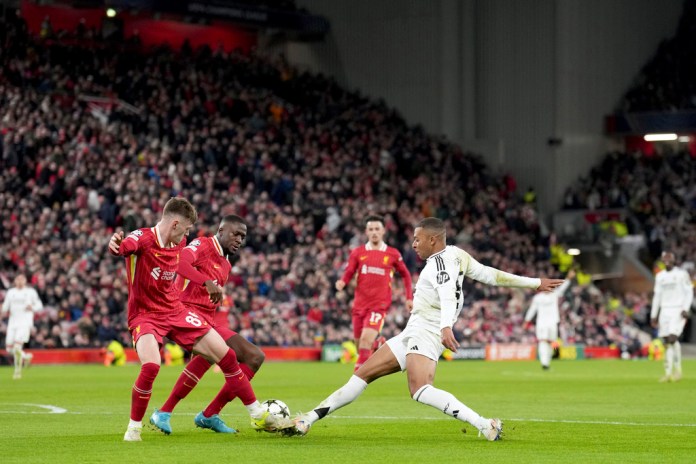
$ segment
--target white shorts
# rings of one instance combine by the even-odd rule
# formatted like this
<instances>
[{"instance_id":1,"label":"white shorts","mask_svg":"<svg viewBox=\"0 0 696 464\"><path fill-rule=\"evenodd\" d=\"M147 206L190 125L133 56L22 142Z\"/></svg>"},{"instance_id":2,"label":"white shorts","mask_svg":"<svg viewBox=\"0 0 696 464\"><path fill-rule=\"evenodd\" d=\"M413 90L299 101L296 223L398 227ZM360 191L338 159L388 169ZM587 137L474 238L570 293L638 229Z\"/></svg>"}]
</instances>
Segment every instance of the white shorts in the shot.
<instances>
[{"instance_id":1,"label":"white shorts","mask_svg":"<svg viewBox=\"0 0 696 464\"><path fill-rule=\"evenodd\" d=\"M441 341L441 336L423 329L415 328L410 328L408 326L400 334L390 339L386 342L395 356L403 372L406 368L406 354L419 354L438 362L439 359L445 348Z\"/></svg>"},{"instance_id":2,"label":"white shorts","mask_svg":"<svg viewBox=\"0 0 696 464\"><path fill-rule=\"evenodd\" d=\"M9 351L15 343L19 343L23 344L28 342L30 338L31 327L26 325L19 325L9 324L8 327L6 337L6 346Z\"/></svg>"},{"instance_id":3,"label":"white shorts","mask_svg":"<svg viewBox=\"0 0 696 464\"><path fill-rule=\"evenodd\" d=\"M661 313L659 317L658 336L661 337L665 337L672 335L680 336L682 333L686 323L686 319L682 318L681 311L679 313L675 312L669 313Z\"/></svg>"},{"instance_id":4,"label":"white shorts","mask_svg":"<svg viewBox=\"0 0 696 464\"><path fill-rule=\"evenodd\" d=\"M536 336L537 340L541 340L554 341L558 338L558 327L555 323L554 325L538 326L536 328Z\"/></svg>"}]
</instances>

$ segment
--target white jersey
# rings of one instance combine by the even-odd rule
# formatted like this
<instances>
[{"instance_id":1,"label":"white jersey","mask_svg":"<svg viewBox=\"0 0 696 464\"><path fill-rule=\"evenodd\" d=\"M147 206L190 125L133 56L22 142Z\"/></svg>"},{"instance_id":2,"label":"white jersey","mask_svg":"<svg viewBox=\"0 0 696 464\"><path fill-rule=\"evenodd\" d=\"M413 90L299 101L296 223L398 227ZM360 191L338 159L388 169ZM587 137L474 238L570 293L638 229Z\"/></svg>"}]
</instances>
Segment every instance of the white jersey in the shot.
<instances>
[{"instance_id":1,"label":"white jersey","mask_svg":"<svg viewBox=\"0 0 696 464\"><path fill-rule=\"evenodd\" d=\"M655 278L654 289L651 312L651 319L657 318L659 313L672 313L679 314L683 311L689 311L693 300L693 286L689 274L685 271L677 267L673 267L672 270L664 270L658 273Z\"/></svg>"},{"instance_id":2,"label":"white jersey","mask_svg":"<svg viewBox=\"0 0 696 464\"><path fill-rule=\"evenodd\" d=\"M10 316L9 321L9 325L26 326L30 327L33 326L34 312L39 311L43 309L43 305L35 289L28 287L22 288L10 288L6 294L5 299L2 305L2 311L3 315L8 312ZM31 310L27 310L27 307L31 307Z\"/></svg>"},{"instance_id":3,"label":"white jersey","mask_svg":"<svg viewBox=\"0 0 696 464\"><path fill-rule=\"evenodd\" d=\"M541 283L540 279L519 276L498 270L481 264L465 251L455 246L447 246L444 250L434 254L428 258L415 287L413 307L407 326L421 328L435 333L439 335L442 328L453 326L463 306L464 298L462 292L462 284L465 276L488 285L508 287L530 288L537 289Z\"/></svg>"},{"instance_id":4,"label":"white jersey","mask_svg":"<svg viewBox=\"0 0 696 464\"><path fill-rule=\"evenodd\" d=\"M544 292L538 293L533 297L529 308L525 317L525 321L530 322L536 315L536 326L556 326L560 321L558 300L563 295L570 285L570 281L566 280L563 284L551 292Z\"/></svg>"}]
</instances>

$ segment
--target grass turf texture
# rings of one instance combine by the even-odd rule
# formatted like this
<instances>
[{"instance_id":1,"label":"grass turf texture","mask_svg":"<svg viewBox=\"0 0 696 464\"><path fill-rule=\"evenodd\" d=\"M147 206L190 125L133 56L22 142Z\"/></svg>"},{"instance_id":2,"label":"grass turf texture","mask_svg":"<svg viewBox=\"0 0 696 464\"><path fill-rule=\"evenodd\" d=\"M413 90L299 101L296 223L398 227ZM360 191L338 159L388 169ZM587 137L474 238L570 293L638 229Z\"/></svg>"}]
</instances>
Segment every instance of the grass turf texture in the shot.
<instances>
[{"instance_id":1,"label":"grass turf texture","mask_svg":"<svg viewBox=\"0 0 696 464\"><path fill-rule=\"evenodd\" d=\"M375 381L358 400L314 425L307 436L287 438L251 430L247 412L237 399L223 410L222 417L241 432L233 436L195 428L193 418L217 392L223 377L210 371L188 398L179 404L172 417L173 435L167 436L144 427L142 443L126 443L122 440L128 420L131 386L137 374L137 365L107 368L99 365L29 367L21 380L12 381L12 368L0 367L0 446L2 463L155 463L268 462L433 463L458 462L539 463L543 462L604 463L692 462L696 443L696 360L684 360L684 378L680 383L661 384L657 382L663 371L660 362L600 360L553 362L551 371L542 371L536 362L440 362L435 385L452 393L483 416L500 416L505 422L504 441L487 443L472 426L455 420L409 398L405 374L397 374ZM275 398L286 402L294 414L311 408L346 381L352 372L352 366L326 363L266 363L252 383L260 401ZM148 423L153 407L161 406L183 367L162 367L144 423ZM68 411L56 414L36 405L52 405Z\"/></svg>"}]
</instances>

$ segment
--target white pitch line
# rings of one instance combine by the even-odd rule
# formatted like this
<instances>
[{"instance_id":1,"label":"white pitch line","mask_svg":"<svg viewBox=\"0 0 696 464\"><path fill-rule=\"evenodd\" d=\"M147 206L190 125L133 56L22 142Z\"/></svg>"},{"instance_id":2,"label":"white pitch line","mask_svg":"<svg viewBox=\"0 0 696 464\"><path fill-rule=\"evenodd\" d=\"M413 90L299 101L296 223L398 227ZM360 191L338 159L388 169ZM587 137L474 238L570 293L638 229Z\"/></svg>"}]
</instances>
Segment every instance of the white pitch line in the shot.
<instances>
[{"instance_id":1,"label":"white pitch line","mask_svg":"<svg viewBox=\"0 0 696 464\"><path fill-rule=\"evenodd\" d=\"M696 423L682 423L678 424L668 423L647 423L612 421L604 421L561 419L519 418L503 418L504 421L519 422L557 423L578 424L612 425L644 427L696 427ZM123 413L119 413L107 411L103 412L99 411L86 413L77 411L67 411L66 409L50 405L43 405L28 403L13 403L14 406L30 406L48 409L48 411L20 411L4 410L0 409L0 414L57 414L80 415L123 415ZM330 415L325 418L336 420L373 420L382 421L387 420L391 421L406 420L446 421L451 419L447 417L393 416L360 416ZM186 416L194 416L196 413L177 413L177 415ZM8 406L11 403L3 403Z\"/></svg>"}]
</instances>

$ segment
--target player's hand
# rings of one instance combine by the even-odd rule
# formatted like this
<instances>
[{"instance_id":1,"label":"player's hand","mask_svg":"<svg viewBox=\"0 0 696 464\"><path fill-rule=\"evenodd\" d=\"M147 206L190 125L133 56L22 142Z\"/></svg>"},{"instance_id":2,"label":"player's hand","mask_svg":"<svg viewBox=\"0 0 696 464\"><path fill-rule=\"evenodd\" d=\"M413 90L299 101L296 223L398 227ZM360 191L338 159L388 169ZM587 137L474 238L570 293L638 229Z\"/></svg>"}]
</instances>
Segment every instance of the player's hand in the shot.
<instances>
[{"instance_id":1,"label":"player's hand","mask_svg":"<svg viewBox=\"0 0 696 464\"><path fill-rule=\"evenodd\" d=\"M204 285L209 295L210 300L213 304L217 304L221 302L224 296L224 291L222 287L221 287L211 280L206 280Z\"/></svg>"},{"instance_id":2,"label":"player's hand","mask_svg":"<svg viewBox=\"0 0 696 464\"><path fill-rule=\"evenodd\" d=\"M552 291L556 288L563 284L564 279L554 279L540 278L541 282L538 288L537 287L537 291L542 292L548 292Z\"/></svg>"},{"instance_id":3,"label":"player's hand","mask_svg":"<svg viewBox=\"0 0 696 464\"><path fill-rule=\"evenodd\" d=\"M683 310L681 314L684 319L688 319L689 318L689 314L688 311L684 310Z\"/></svg>"},{"instance_id":4,"label":"player's hand","mask_svg":"<svg viewBox=\"0 0 696 464\"><path fill-rule=\"evenodd\" d=\"M343 291L346 285L344 281L342 280L338 280L337 282L336 280L335 286L336 290L340 292Z\"/></svg>"},{"instance_id":5,"label":"player's hand","mask_svg":"<svg viewBox=\"0 0 696 464\"><path fill-rule=\"evenodd\" d=\"M524 330L529 330L531 328L532 324L530 321L526 321L523 326Z\"/></svg>"},{"instance_id":6,"label":"player's hand","mask_svg":"<svg viewBox=\"0 0 696 464\"><path fill-rule=\"evenodd\" d=\"M413 300L406 300L406 308L411 312L413 308Z\"/></svg>"},{"instance_id":7,"label":"player's hand","mask_svg":"<svg viewBox=\"0 0 696 464\"><path fill-rule=\"evenodd\" d=\"M651 326L654 328L658 328L658 320L655 318L654 318L650 320Z\"/></svg>"},{"instance_id":8,"label":"player's hand","mask_svg":"<svg viewBox=\"0 0 696 464\"><path fill-rule=\"evenodd\" d=\"M453 332L451 327L446 327L441 330L442 344L448 349L452 351L456 351L460 345L454 336Z\"/></svg>"},{"instance_id":9,"label":"player's hand","mask_svg":"<svg viewBox=\"0 0 696 464\"><path fill-rule=\"evenodd\" d=\"M121 242L123 241L124 235L124 231L120 231L113 234L109 242L109 246L108 246L110 253L114 255L118 255Z\"/></svg>"},{"instance_id":10,"label":"player's hand","mask_svg":"<svg viewBox=\"0 0 696 464\"><path fill-rule=\"evenodd\" d=\"M567 274L566 277L567 280L571 280L575 277L576 273L575 270L571 269Z\"/></svg>"}]
</instances>

